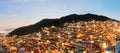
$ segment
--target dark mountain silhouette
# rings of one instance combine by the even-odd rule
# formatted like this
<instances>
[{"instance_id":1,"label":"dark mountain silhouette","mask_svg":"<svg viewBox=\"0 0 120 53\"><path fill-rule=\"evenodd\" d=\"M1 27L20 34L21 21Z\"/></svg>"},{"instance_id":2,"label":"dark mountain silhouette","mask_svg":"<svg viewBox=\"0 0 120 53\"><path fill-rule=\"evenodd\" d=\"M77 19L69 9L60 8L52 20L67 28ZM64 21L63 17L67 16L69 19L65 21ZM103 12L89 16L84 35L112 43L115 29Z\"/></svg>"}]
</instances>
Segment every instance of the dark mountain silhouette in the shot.
<instances>
[{"instance_id":1,"label":"dark mountain silhouette","mask_svg":"<svg viewBox=\"0 0 120 53\"><path fill-rule=\"evenodd\" d=\"M62 17L59 19L44 19L37 23L32 25L22 27L18 28L13 31L9 33L9 36L16 35L24 35L29 34L34 32L38 32L38 31L42 29L40 28L47 27L52 26L52 25L56 26L60 26L60 25L65 23L66 22L71 22L75 21L73 22L84 21L89 21L93 20L100 21L105 21L109 20L113 21L117 21L117 20L106 17L101 15L97 15L88 13L89 14L81 15L73 14L66 16Z\"/></svg>"}]
</instances>

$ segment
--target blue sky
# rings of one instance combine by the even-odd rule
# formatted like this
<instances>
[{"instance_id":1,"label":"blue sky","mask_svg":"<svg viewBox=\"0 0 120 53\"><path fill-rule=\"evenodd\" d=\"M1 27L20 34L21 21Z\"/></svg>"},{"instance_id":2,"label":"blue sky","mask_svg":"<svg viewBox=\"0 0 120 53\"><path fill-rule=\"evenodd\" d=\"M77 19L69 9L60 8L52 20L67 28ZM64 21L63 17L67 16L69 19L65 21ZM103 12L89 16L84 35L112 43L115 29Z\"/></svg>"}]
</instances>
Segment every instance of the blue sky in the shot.
<instances>
[{"instance_id":1,"label":"blue sky","mask_svg":"<svg viewBox=\"0 0 120 53\"><path fill-rule=\"evenodd\" d=\"M90 13L102 15L115 19L120 20L120 0L0 0L0 30L2 30L8 28L15 28L27 25L33 24L40 21L41 19L48 18L57 18L71 14L75 14L73 13L79 14L83 14Z\"/></svg>"}]
</instances>

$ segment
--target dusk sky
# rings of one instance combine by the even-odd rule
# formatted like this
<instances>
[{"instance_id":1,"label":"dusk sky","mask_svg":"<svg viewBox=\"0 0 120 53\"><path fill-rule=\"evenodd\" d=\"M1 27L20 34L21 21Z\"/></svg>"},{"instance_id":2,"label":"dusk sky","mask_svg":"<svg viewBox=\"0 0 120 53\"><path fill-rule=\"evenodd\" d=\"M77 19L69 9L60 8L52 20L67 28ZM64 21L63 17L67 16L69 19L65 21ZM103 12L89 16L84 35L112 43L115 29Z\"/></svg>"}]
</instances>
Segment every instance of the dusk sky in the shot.
<instances>
[{"instance_id":1,"label":"dusk sky","mask_svg":"<svg viewBox=\"0 0 120 53\"><path fill-rule=\"evenodd\" d=\"M28 25L33 24L40 21L41 19L48 18L59 18L63 16L65 16L71 14L83 14L90 13L95 14L102 15L115 19L120 20L120 0L0 0L0 31L3 31L8 30L12 28L15 29L13 28L17 28L19 27Z\"/></svg>"}]
</instances>

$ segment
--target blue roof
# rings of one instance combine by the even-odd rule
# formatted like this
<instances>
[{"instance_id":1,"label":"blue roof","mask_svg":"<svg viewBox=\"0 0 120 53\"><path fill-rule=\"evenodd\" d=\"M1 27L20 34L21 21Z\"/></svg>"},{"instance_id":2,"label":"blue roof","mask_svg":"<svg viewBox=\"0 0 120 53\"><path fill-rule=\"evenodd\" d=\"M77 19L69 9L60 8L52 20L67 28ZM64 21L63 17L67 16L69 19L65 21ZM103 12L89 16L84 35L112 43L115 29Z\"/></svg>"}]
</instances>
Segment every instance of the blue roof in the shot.
<instances>
[{"instance_id":1,"label":"blue roof","mask_svg":"<svg viewBox=\"0 0 120 53\"><path fill-rule=\"evenodd\" d=\"M110 46L108 47L104 50L111 51L115 49L115 46Z\"/></svg>"}]
</instances>

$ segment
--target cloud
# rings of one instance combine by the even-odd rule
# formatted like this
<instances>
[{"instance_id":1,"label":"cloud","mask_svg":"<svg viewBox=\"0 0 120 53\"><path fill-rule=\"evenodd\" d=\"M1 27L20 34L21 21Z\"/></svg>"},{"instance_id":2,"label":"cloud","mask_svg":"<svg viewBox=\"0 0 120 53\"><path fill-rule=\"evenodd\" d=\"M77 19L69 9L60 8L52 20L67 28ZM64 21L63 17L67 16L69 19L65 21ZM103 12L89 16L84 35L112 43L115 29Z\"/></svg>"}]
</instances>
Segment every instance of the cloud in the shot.
<instances>
[{"instance_id":1,"label":"cloud","mask_svg":"<svg viewBox=\"0 0 120 53\"><path fill-rule=\"evenodd\" d=\"M0 29L0 33L4 33L7 34L12 31L16 29L14 28L8 28L4 29Z\"/></svg>"},{"instance_id":2,"label":"cloud","mask_svg":"<svg viewBox=\"0 0 120 53\"><path fill-rule=\"evenodd\" d=\"M0 33L7 33L4 31L0 31Z\"/></svg>"}]
</instances>

